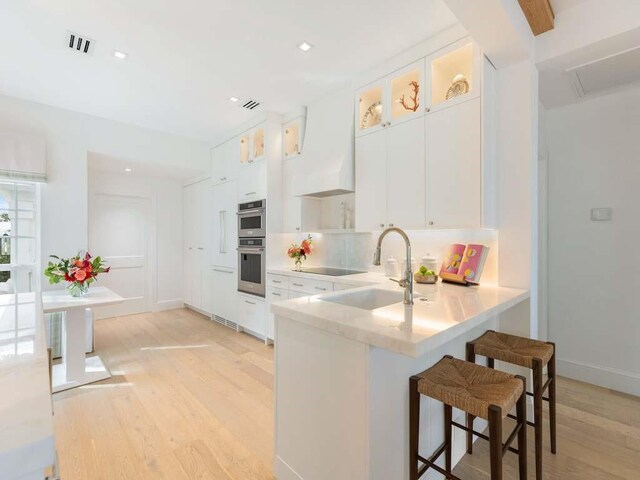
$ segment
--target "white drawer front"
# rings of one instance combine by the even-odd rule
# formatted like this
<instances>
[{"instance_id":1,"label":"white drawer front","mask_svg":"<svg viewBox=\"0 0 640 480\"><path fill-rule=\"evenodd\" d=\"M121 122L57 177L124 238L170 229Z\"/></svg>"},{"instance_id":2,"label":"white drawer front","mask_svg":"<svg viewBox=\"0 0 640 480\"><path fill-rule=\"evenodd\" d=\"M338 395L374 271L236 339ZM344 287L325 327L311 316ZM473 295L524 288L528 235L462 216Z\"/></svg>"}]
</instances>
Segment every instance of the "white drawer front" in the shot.
<instances>
[{"instance_id":1,"label":"white drawer front","mask_svg":"<svg viewBox=\"0 0 640 480\"><path fill-rule=\"evenodd\" d=\"M267 274L266 283L267 287L279 288L283 289L287 289L289 284L289 277L282 275L271 274Z\"/></svg>"},{"instance_id":2,"label":"white drawer front","mask_svg":"<svg viewBox=\"0 0 640 480\"><path fill-rule=\"evenodd\" d=\"M252 331L253 332L262 335L266 335L266 304L264 300L251 296L246 296L239 294L237 298L238 302L238 324L242 327Z\"/></svg>"},{"instance_id":3,"label":"white drawer front","mask_svg":"<svg viewBox=\"0 0 640 480\"><path fill-rule=\"evenodd\" d=\"M305 279L307 278L289 277L289 290L309 294L319 294L333 291L333 282Z\"/></svg>"}]
</instances>

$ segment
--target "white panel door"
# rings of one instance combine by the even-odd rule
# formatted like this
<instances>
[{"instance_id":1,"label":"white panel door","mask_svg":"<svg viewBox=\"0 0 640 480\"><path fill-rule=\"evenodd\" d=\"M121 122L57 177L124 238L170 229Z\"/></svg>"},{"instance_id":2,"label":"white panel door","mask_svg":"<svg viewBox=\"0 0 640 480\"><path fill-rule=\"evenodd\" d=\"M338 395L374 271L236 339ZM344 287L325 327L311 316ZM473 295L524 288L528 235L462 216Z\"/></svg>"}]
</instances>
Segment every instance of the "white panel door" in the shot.
<instances>
[{"instance_id":1,"label":"white panel door","mask_svg":"<svg viewBox=\"0 0 640 480\"><path fill-rule=\"evenodd\" d=\"M211 264L215 266L234 268L237 266L237 207L237 181L232 181L211 187L211 196L210 203L212 210L212 215L210 221L212 225L211 232Z\"/></svg>"},{"instance_id":2,"label":"white panel door","mask_svg":"<svg viewBox=\"0 0 640 480\"><path fill-rule=\"evenodd\" d=\"M96 309L96 318L135 314L149 311L151 304L151 275L149 261L152 255L152 243L149 238L152 222L151 200L147 198L106 194L94 194L89 220L89 250L92 254L101 256L111 268L110 273L98 276L98 283L114 291L126 299L122 304Z\"/></svg>"},{"instance_id":3,"label":"white panel door","mask_svg":"<svg viewBox=\"0 0 640 480\"><path fill-rule=\"evenodd\" d=\"M194 274L193 269L196 248L195 241L195 226L196 220L194 215L195 193L196 188L193 184L183 188L183 260L184 264L183 285L183 301L187 304L192 305L194 300L192 291Z\"/></svg>"},{"instance_id":4,"label":"white panel door","mask_svg":"<svg viewBox=\"0 0 640 480\"><path fill-rule=\"evenodd\" d=\"M427 115L426 131L427 135L427 226L431 228L476 228L481 226L481 209L482 205L481 188L481 113L480 97Z\"/></svg>"},{"instance_id":5,"label":"white panel door","mask_svg":"<svg viewBox=\"0 0 640 480\"><path fill-rule=\"evenodd\" d=\"M424 117L417 117L399 124L388 127L386 131L387 137L387 220L388 226L395 226L405 229L424 229L425 225L426 178L425 173L425 122Z\"/></svg>"},{"instance_id":6,"label":"white panel door","mask_svg":"<svg viewBox=\"0 0 640 480\"><path fill-rule=\"evenodd\" d=\"M255 200L265 199L267 195L267 162L258 162L240 166L238 177L238 197L239 203L249 202Z\"/></svg>"},{"instance_id":7,"label":"white panel door","mask_svg":"<svg viewBox=\"0 0 640 480\"><path fill-rule=\"evenodd\" d=\"M386 132L385 130L364 135L356 138L355 148L356 164L356 189L355 200L356 230L368 232L384 228L386 224L387 212L387 175Z\"/></svg>"}]
</instances>

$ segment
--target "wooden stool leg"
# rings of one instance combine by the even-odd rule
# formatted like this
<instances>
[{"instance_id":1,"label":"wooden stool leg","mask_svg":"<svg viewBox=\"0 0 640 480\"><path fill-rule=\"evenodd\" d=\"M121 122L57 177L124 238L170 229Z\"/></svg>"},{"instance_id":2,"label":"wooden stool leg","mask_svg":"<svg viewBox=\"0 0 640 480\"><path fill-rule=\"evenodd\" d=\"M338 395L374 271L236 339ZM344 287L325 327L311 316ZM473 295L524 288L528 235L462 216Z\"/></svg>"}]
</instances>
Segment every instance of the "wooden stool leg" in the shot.
<instances>
[{"instance_id":1,"label":"wooden stool leg","mask_svg":"<svg viewBox=\"0 0 640 480\"><path fill-rule=\"evenodd\" d=\"M502 446L502 411L498 406L490 405L488 414L490 450L491 480L502 480L502 461L503 457Z\"/></svg>"},{"instance_id":2,"label":"wooden stool leg","mask_svg":"<svg viewBox=\"0 0 640 480\"><path fill-rule=\"evenodd\" d=\"M468 432L467 433L467 453L472 455L473 451L473 434ZM474 416L470 414L466 414L466 427L472 430L474 425L475 416Z\"/></svg>"},{"instance_id":3,"label":"wooden stool leg","mask_svg":"<svg viewBox=\"0 0 640 480\"><path fill-rule=\"evenodd\" d=\"M549 407L550 429L551 452L556 455L556 361L555 344L553 344L554 348L554 352L548 364L548 376L552 379L549 385Z\"/></svg>"},{"instance_id":4,"label":"wooden stool leg","mask_svg":"<svg viewBox=\"0 0 640 480\"><path fill-rule=\"evenodd\" d=\"M543 390L542 392L543 385L542 374L543 368L542 361L536 360L533 367L533 378L534 408L535 452L536 474L536 480L542 480L542 461L543 423Z\"/></svg>"},{"instance_id":5,"label":"wooden stool leg","mask_svg":"<svg viewBox=\"0 0 640 480\"><path fill-rule=\"evenodd\" d=\"M445 468L447 473L451 473L452 463L452 408L450 405L444 404L444 412L445 434L445 442L446 446L445 451Z\"/></svg>"},{"instance_id":6,"label":"wooden stool leg","mask_svg":"<svg viewBox=\"0 0 640 480\"><path fill-rule=\"evenodd\" d=\"M410 434L410 447L409 451L410 457L410 480L418 480L418 462L420 409L420 394L418 391L418 383L419 377L413 375L410 379Z\"/></svg>"},{"instance_id":7,"label":"wooden stool leg","mask_svg":"<svg viewBox=\"0 0 640 480\"><path fill-rule=\"evenodd\" d=\"M466 361L471 363L475 363L475 355L474 344L471 342L466 342ZM473 451L473 434L468 431L467 434L467 453L472 455ZM472 430L474 424L475 416L470 414L466 414L466 427Z\"/></svg>"},{"instance_id":8,"label":"wooden stool leg","mask_svg":"<svg viewBox=\"0 0 640 480\"><path fill-rule=\"evenodd\" d=\"M523 383L523 392L517 403L517 421L520 426L520 429L518 433L518 449L519 471L519 480L527 480L527 428L526 405L526 380L524 377L520 377Z\"/></svg>"}]
</instances>

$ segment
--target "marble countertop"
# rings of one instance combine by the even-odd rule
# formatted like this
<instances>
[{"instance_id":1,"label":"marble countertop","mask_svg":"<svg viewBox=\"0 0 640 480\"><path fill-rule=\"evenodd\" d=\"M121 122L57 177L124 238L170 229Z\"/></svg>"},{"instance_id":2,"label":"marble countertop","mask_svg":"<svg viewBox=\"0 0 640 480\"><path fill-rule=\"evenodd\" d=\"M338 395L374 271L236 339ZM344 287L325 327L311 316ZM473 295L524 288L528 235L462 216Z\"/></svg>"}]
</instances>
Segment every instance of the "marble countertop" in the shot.
<instances>
[{"instance_id":1,"label":"marble countertop","mask_svg":"<svg viewBox=\"0 0 640 480\"><path fill-rule=\"evenodd\" d=\"M76 308L91 308L123 302L124 298L105 287L101 286L94 286L89 289L87 294L81 297L73 297L65 290L48 291L42 293L42 305L44 313L50 313L64 311Z\"/></svg>"},{"instance_id":2,"label":"marble countertop","mask_svg":"<svg viewBox=\"0 0 640 480\"><path fill-rule=\"evenodd\" d=\"M25 293L0 295L0 392L0 472L4 472L2 478L21 478L25 472L47 467L53 464L55 455L52 410L49 376L48 357L44 322L39 294Z\"/></svg>"},{"instance_id":3,"label":"marble countertop","mask_svg":"<svg viewBox=\"0 0 640 480\"><path fill-rule=\"evenodd\" d=\"M383 275L375 273L360 274L337 277L271 270L267 273L294 275L305 275L309 278L351 284L367 281L369 286L355 288L350 290L316 295L272 303L272 310L275 315L285 317L345 337L412 357L418 357L479 325L487 319L508 309L529 298L529 291L488 285L468 287L439 283L434 285L414 284L414 306L397 303L373 310L366 310L323 300L348 293L377 289L400 292L404 290Z\"/></svg>"}]
</instances>

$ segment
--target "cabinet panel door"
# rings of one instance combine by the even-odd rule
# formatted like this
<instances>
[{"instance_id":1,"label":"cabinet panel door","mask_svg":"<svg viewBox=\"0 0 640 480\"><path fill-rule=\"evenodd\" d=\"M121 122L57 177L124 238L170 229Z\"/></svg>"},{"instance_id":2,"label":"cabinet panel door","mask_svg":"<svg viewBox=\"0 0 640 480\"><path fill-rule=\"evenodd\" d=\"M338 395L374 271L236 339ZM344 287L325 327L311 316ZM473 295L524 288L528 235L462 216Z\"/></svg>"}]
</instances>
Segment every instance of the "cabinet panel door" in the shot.
<instances>
[{"instance_id":1,"label":"cabinet panel door","mask_svg":"<svg viewBox=\"0 0 640 480\"><path fill-rule=\"evenodd\" d=\"M387 84L385 78L361 88L356 92L355 105L355 136L359 136L377 131L383 128L383 124L387 121Z\"/></svg>"},{"instance_id":2,"label":"cabinet panel door","mask_svg":"<svg viewBox=\"0 0 640 480\"><path fill-rule=\"evenodd\" d=\"M212 290L213 274L212 267L204 265L202 267L202 292L200 309L209 315L213 314L212 313Z\"/></svg>"},{"instance_id":3,"label":"cabinet panel door","mask_svg":"<svg viewBox=\"0 0 640 480\"><path fill-rule=\"evenodd\" d=\"M379 230L386 225L387 211L386 201L387 197L387 172L386 131L380 131L356 138L355 148L356 168L355 220L356 231L369 231Z\"/></svg>"},{"instance_id":4,"label":"cabinet panel door","mask_svg":"<svg viewBox=\"0 0 640 480\"><path fill-rule=\"evenodd\" d=\"M224 145L224 150L226 169L226 177L227 181L232 180L238 180L238 175L240 163L239 161L240 155L240 142L237 137L227 141Z\"/></svg>"},{"instance_id":5,"label":"cabinet panel door","mask_svg":"<svg viewBox=\"0 0 640 480\"><path fill-rule=\"evenodd\" d=\"M480 97L427 115L427 182L428 186L427 213L427 225L432 228L475 228L481 226L481 112Z\"/></svg>"},{"instance_id":6,"label":"cabinet panel door","mask_svg":"<svg viewBox=\"0 0 640 480\"><path fill-rule=\"evenodd\" d=\"M240 203L252 201L266 198L267 180L267 162L260 162L244 165L240 168L238 178L238 199Z\"/></svg>"},{"instance_id":7,"label":"cabinet panel door","mask_svg":"<svg viewBox=\"0 0 640 480\"><path fill-rule=\"evenodd\" d=\"M239 294L237 295L238 307L238 324L244 328L260 335L266 335L266 305L264 299L259 299L256 297Z\"/></svg>"},{"instance_id":8,"label":"cabinet panel door","mask_svg":"<svg viewBox=\"0 0 640 480\"><path fill-rule=\"evenodd\" d=\"M387 80L389 100L388 99L389 111L387 117L388 125L392 126L415 118L424 116L425 104L424 59L421 59L388 75Z\"/></svg>"},{"instance_id":9,"label":"cabinet panel door","mask_svg":"<svg viewBox=\"0 0 640 480\"><path fill-rule=\"evenodd\" d=\"M212 314L238 324L238 316L237 311L238 305L237 296L237 269L216 267L212 267Z\"/></svg>"},{"instance_id":10,"label":"cabinet panel door","mask_svg":"<svg viewBox=\"0 0 640 480\"><path fill-rule=\"evenodd\" d=\"M215 266L234 268L237 264L237 214L237 181L229 181L212 187L211 196L212 215L210 221L212 225L211 238L212 251L211 254L212 259L211 264Z\"/></svg>"},{"instance_id":11,"label":"cabinet panel door","mask_svg":"<svg viewBox=\"0 0 640 480\"><path fill-rule=\"evenodd\" d=\"M425 225L425 199L426 195L425 156L425 122L424 117L420 117L389 127L386 132L387 138L387 221L389 226L395 226L406 229L423 229Z\"/></svg>"},{"instance_id":12,"label":"cabinet panel door","mask_svg":"<svg viewBox=\"0 0 640 480\"><path fill-rule=\"evenodd\" d=\"M184 247L183 250L184 254L183 259L185 267L184 269L183 290L183 301L191 306L194 300L193 295L193 285L195 272L191 269L195 262L194 258L197 247L195 239L196 221L194 209L195 201L195 193L196 187L193 185L183 187L183 233L184 237L183 242Z\"/></svg>"}]
</instances>

